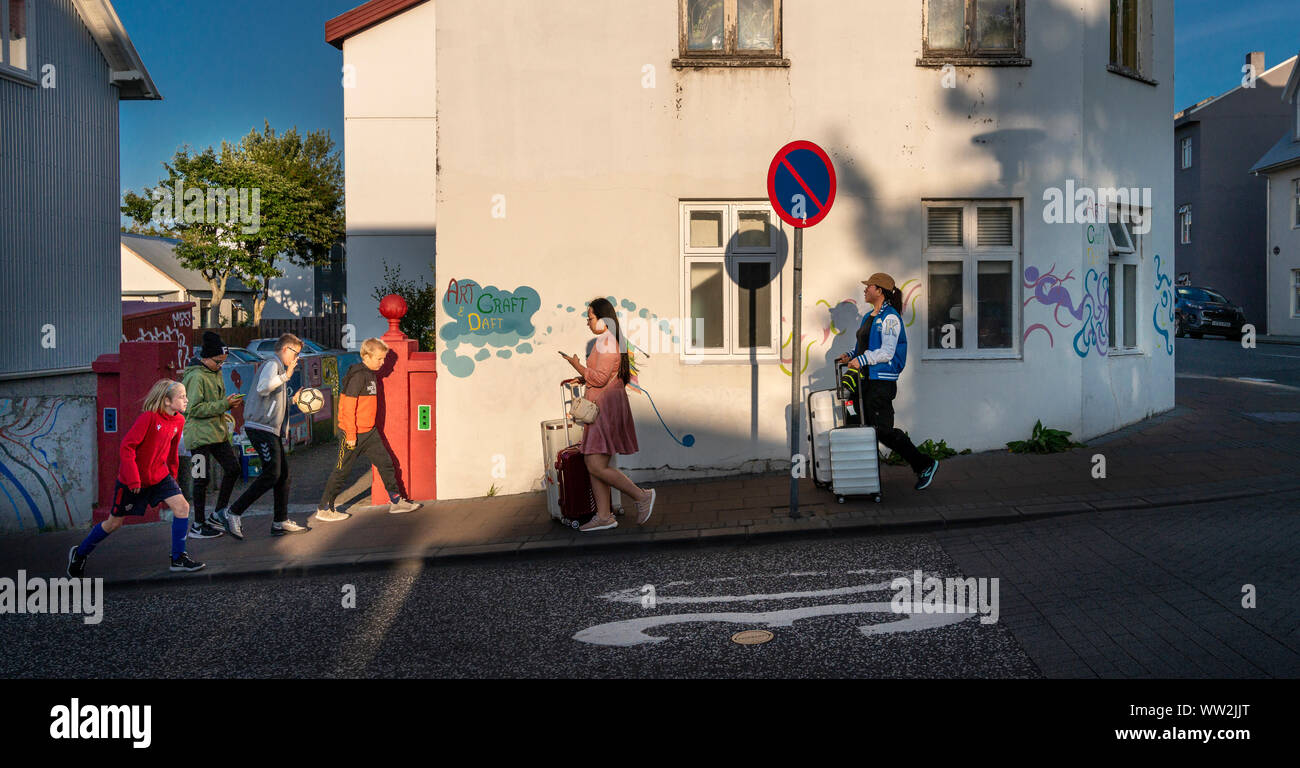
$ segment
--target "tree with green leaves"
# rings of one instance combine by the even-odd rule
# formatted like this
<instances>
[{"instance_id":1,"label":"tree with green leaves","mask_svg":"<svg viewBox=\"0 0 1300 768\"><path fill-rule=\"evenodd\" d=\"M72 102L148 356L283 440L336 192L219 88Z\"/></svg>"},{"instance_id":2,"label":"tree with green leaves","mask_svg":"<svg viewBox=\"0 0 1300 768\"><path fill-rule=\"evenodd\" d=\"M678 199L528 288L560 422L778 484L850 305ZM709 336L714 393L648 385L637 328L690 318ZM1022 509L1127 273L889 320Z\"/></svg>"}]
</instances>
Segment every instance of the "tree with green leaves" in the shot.
<instances>
[{"instance_id":1,"label":"tree with green leaves","mask_svg":"<svg viewBox=\"0 0 1300 768\"><path fill-rule=\"evenodd\" d=\"M196 155L187 147L177 152L171 164L163 163L167 175L147 197L127 192L121 211L141 225L147 224L180 239L175 252L184 267L201 273L212 289L212 312L208 324L215 326L228 279L237 275L255 290L252 323L258 324L269 293L270 281L285 274L278 264L281 258L304 267L328 264L331 247L344 235L342 162L327 131L320 131L301 136L295 128L278 135L266 122L262 131L253 130L237 144L223 142L219 156L212 148Z\"/></svg>"},{"instance_id":2,"label":"tree with green leaves","mask_svg":"<svg viewBox=\"0 0 1300 768\"><path fill-rule=\"evenodd\" d=\"M434 351L436 342L435 326L438 297L436 287L426 282L422 277L417 279L403 279L400 265L391 269L386 261L382 261L384 278L371 294L377 303L390 294L400 295L407 303L407 313L399 320L399 328L407 337L418 340L421 351Z\"/></svg>"}]
</instances>

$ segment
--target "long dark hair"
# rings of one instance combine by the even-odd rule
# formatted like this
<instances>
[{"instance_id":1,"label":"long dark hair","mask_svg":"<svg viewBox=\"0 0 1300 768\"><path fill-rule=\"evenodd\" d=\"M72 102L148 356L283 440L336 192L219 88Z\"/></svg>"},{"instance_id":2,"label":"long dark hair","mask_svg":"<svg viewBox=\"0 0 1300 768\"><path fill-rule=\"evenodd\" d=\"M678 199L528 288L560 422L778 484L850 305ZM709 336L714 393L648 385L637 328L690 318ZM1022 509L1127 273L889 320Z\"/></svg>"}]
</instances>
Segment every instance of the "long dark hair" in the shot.
<instances>
[{"instance_id":1,"label":"long dark hair","mask_svg":"<svg viewBox=\"0 0 1300 768\"><path fill-rule=\"evenodd\" d=\"M629 382L631 374L630 355L627 342L621 335L621 330L614 307L611 302L604 298L595 298L588 305L597 319L605 321L607 328L612 322L612 329L620 351L620 360L618 376L625 384Z\"/></svg>"},{"instance_id":2,"label":"long dark hair","mask_svg":"<svg viewBox=\"0 0 1300 768\"><path fill-rule=\"evenodd\" d=\"M888 304L901 314L903 307L903 296L900 288L895 287L892 291L881 289Z\"/></svg>"}]
</instances>

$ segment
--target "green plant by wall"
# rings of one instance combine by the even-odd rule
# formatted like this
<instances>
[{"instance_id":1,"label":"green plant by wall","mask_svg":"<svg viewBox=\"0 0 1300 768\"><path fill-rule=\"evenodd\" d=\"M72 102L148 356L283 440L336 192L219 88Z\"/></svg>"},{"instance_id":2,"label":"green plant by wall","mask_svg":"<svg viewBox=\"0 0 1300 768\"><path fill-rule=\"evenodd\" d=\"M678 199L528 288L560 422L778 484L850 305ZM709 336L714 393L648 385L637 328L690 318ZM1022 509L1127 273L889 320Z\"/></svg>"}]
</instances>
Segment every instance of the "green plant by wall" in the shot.
<instances>
[{"instance_id":1,"label":"green plant by wall","mask_svg":"<svg viewBox=\"0 0 1300 768\"><path fill-rule=\"evenodd\" d=\"M1006 444L1012 453L1035 453L1042 454L1064 452L1084 445L1083 443L1071 442L1069 438L1071 432L1048 428L1044 428L1039 419L1035 425L1029 440L1021 441L1011 441Z\"/></svg>"},{"instance_id":2,"label":"green plant by wall","mask_svg":"<svg viewBox=\"0 0 1300 768\"><path fill-rule=\"evenodd\" d=\"M937 444L929 438L917 446L918 451L930 458L941 461L956 455L965 455L971 453L970 449L964 449L959 452L951 448L946 444L946 440L940 440ZM884 462L892 466L901 466L907 463L898 452L892 452Z\"/></svg>"}]
</instances>

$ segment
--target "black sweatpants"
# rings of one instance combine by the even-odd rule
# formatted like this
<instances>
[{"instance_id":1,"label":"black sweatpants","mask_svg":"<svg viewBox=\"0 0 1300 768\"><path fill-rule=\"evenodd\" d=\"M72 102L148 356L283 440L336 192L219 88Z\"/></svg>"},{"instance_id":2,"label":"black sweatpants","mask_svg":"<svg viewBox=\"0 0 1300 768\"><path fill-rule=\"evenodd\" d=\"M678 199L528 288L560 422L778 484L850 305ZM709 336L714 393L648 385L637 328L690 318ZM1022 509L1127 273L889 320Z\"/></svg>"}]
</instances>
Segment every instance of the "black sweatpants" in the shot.
<instances>
[{"instance_id":1,"label":"black sweatpants","mask_svg":"<svg viewBox=\"0 0 1300 768\"><path fill-rule=\"evenodd\" d=\"M325 509L331 506L346 482L350 470L357 457L365 455L379 473L387 492L391 495L400 493L391 457L377 428L358 435L354 448L347 448L344 435L340 434L337 462L326 483L319 507Z\"/></svg>"},{"instance_id":2,"label":"black sweatpants","mask_svg":"<svg viewBox=\"0 0 1300 768\"><path fill-rule=\"evenodd\" d=\"M289 469L282 441L278 435L255 428L246 428L245 433L261 460L262 466L261 474L241 495L229 509L230 514L241 515L260 497L268 490L274 489L274 522L284 522L288 517Z\"/></svg>"},{"instance_id":3,"label":"black sweatpants","mask_svg":"<svg viewBox=\"0 0 1300 768\"><path fill-rule=\"evenodd\" d=\"M897 393L897 385L896 381L870 380L864 377L859 386L859 398L866 420L866 424L876 429L878 441L901 455L916 473L920 473L932 465L932 460L917 449L906 433L894 426L894 414L892 403Z\"/></svg>"},{"instance_id":4,"label":"black sweatpants","mask_svg":"<svg viewBox=\"0 0 1300 768\"><path fill-rule=\"evenodd\" d=\"M198 526L206 522L205 514L206 494L210 478L218 465L221 469L221 477L215 509L228 507L236 482L241 473L241 466L231 444L227 442L203 445L192 450L191 467L191 474L193 481L191 504L193 512L192 519ZM199 456L203 457L201 466L202 471L196 474L194 470L198 467Z\"/></svg>"}]
</instances>

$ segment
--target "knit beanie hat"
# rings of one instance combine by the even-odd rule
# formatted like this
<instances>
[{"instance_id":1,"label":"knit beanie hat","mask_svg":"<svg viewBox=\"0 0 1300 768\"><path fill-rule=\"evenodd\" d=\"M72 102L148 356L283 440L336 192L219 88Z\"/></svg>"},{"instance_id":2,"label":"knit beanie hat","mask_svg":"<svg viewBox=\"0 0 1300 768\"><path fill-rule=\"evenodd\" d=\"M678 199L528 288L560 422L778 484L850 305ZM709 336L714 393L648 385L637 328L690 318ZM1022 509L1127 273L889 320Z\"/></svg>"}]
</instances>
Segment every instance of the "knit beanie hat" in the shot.
<instances>
[{"instance_id":1,"label":"knit beanie hat","mask_svg":"<svg viewBox=\"0 0 1300 768\"><path fill-rule=\"evenodd\" d=\"M208 331L203 334L200 358L214 358L226 353L226 348L220 336L216 332Z\"/></svg>"}]
</instances>

